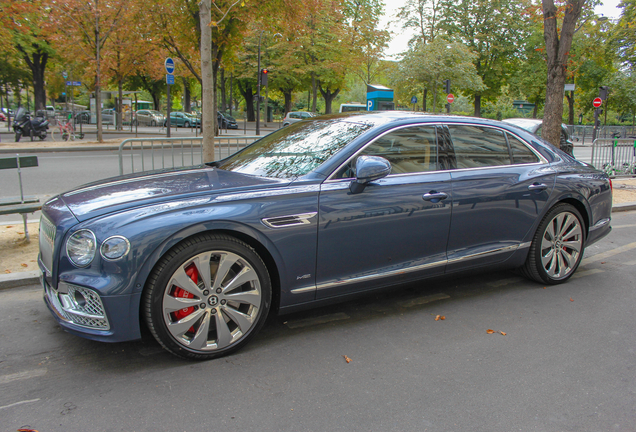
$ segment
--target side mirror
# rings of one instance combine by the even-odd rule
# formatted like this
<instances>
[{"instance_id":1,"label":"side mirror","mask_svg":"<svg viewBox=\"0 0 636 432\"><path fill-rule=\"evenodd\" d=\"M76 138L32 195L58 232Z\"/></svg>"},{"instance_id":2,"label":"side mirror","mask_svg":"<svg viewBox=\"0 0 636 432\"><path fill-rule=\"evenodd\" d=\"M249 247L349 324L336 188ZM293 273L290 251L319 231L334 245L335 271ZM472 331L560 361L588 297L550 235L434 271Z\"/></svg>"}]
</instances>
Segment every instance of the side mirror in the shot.
<instances>
[{"instance_id":1,"label":"side mirror","mask_svg":"<svg viewBox=\"0 0 636 432\"><path fill-rule=\"evenodd\" d=\"M365 188L368 183L385 177L391 172L391 164L387 159L377 156L359 156L356 162L356 179L351 182L350 187L351 194L361 193Z\"/></svg>"}]
</instances>

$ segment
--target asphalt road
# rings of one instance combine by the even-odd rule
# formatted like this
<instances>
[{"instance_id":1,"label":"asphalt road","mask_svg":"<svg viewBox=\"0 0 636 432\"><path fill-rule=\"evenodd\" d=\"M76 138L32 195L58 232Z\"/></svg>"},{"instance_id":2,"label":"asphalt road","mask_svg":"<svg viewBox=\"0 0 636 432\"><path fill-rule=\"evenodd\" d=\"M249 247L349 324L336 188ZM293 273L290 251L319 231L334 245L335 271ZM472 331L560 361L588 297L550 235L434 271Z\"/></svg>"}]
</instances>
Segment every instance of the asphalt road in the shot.
<instances>
[{"instance_id":1,"label":"asphalt road","mask_svg":"<svg viewBox=\"0 0 636 432\"><path fill-rule=\"evenodd\" d=\"M636 211L613 215L613 233L586 250L583 265L567 284L545 287L510 273L494 273L421 282L335 306L283 317L272 317L251 344L233 356L206 362L183 361L165 352L152 340L112 344L93 342L62 332L43 303L41 290L38 286L0 292L0 431L14 431L26 425L41 432L94 431L462 431L480 432L541 431L636 431L636 289ZM488 328L506 333L488 334ZM434 321L438 313L447 319Z\"/></svg>"}]
</instances>

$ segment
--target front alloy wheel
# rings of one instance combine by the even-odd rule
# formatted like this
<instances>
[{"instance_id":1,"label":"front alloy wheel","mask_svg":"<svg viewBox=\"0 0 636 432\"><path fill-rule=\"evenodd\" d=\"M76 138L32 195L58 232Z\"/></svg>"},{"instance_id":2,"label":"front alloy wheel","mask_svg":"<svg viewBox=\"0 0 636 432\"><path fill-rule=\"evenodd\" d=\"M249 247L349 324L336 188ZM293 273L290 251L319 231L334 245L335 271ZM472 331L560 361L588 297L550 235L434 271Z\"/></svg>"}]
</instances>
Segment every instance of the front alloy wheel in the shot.
<instances>
[{"instance_id":1,"label":"front alloy wheel","mask_svg":"<svg viewBox=\"0 0 636 432\"><path fill-rule=\"evenodd\" d=\"M216 235L202 235L181 243L163 257L150 277L145 294L145 313L148 326L155 337L166 349L178 356L195 359L209 359L227 354L240 348L258 331L265 321L270 306L271 290L269 276L265 265L253 249L246 244L232 237Z\"/></svg>"},{"instance_id":2,"label":"front alloy wheel","mask_svg":"<svg viewBox=\"0 0 636 432\"><path fill-rule=\"evenodd\" d=\"M528 277L542 283L555 284L562 283L571 277L579 266L583 254L585 237L584 225L580 213L572 206L568 204L558 204L543 219L536 233L523 271Z\"/></svg>"}]
</instances>

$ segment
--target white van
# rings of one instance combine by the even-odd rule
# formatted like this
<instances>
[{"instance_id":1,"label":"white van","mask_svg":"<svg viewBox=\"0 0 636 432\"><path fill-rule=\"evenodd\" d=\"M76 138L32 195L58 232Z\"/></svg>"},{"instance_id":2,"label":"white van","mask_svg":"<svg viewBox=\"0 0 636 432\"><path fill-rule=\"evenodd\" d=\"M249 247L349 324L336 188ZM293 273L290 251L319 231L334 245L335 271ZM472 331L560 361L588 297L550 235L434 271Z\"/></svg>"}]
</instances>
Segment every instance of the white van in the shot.
<instances>
[{"instance_id":1,"label":"white van","mask_svg":"<svg viewBox=\"0 0 636 432\"><path fill-rule=\"evenodd\" d=\"M358 111L367 111L367 109L366 105L355 102L353 103L349 103L341 104L340 107L339 112L341 113L345 112Z\"/></svg>"}]
</instances>

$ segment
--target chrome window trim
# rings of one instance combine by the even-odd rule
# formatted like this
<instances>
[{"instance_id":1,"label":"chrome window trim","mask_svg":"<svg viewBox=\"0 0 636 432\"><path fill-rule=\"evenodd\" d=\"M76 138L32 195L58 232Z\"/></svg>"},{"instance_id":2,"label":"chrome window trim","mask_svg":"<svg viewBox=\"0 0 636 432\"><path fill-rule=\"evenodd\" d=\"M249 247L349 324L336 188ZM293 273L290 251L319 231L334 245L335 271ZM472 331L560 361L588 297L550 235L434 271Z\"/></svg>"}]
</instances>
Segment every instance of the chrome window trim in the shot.
<instances>
[{"instance_id":1,"label":"chrome window trim","mask_svg":"<svg viewBox=\"0 0 636 432\"><path fill-rule=\"evenodd\" d=\"M443 170L414 172L412 173L390 174L387 176L392 178L400 176L422 175L424 174L450 172L463 172L469 170L479 170L506 167L521 166L544 165L548 165L549 163L546 158L533 147L525 140L516 134L502 127L493 125L485 125L467 122L458 123L434 122L429 123L417 123L399 126L395 128L386 131L367 143L348 158L330 174L324 183L336 182L346 180L352 180L355 178L351 177L340 179L335 179L334 176L346 165L352 160L356 158L366 147L388 134L398 130L410 127L427 126L436 126L463 125L485 127L496 129L504 133L504 137L508 139L505 134L509 134L513 136L529 149L538 157L539 162L526 163L522 164L495 165L491 166Z\"/></svg>"}]
</instances>

